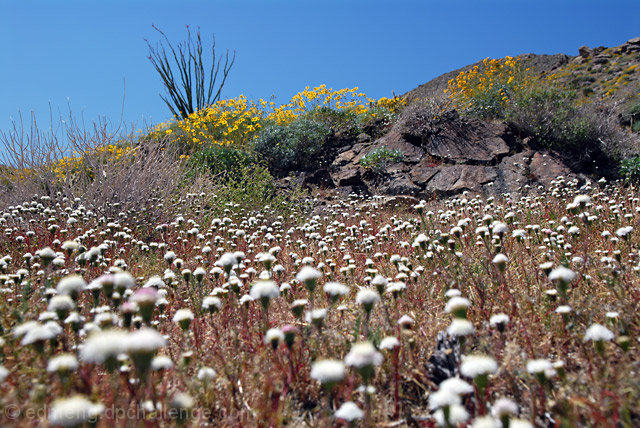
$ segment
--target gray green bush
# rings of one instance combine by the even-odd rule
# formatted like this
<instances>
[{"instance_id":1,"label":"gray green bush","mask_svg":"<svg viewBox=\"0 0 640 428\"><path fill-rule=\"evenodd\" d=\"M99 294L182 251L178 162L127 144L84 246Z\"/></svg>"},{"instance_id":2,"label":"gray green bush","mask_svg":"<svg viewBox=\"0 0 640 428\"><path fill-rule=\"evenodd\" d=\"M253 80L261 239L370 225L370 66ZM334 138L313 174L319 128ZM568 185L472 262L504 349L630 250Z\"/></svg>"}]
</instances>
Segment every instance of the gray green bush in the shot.
<instances>
[{"instance_id":1,"label":"gray green bush","mask_svg":"<svg viewBox=\"0 0 640 428\"><path fill-rule=\"evenodd\" d=\"M265 162L271 172L280 176L289 171L301 171L313 169L320 163L318 158L323 148L324 143L330 132L329 128L320 121L301 117L286 125L271 124L262 129L253 144L253 150L257 159Z\"/></svg>"},{"instance_id":2,"label":"gray green bush","mask_svg":"<svg viewBox=\"0 0 640 428\"><path fill-rule=\"evenodd\" d=\"M575 92L549 87L534 86L526 90L519 91L513 99L506 105L505 118L523 137L530 137L534 146L555 150L571 156L573 160L579 163L591 160L595 157L609 157L615 155L617 142L620 138L610 120L610 115L607 111L599 110L597 105L590 103L578 103Z\"/></svg>"},{"instance_id":3,"label":"gray green bush","mask_svg":"<svg viewBox=\"0 0 640 428\"><path fill-rule=\"evenodd\" d=\"M368 153L360 159L360 163L365 170L369 170L375 173L382 173L390 163L399 162L404 159L404 154L400 151L396 149L390 149L386 146L382 146Z\"/></svg>"}]
</instances>

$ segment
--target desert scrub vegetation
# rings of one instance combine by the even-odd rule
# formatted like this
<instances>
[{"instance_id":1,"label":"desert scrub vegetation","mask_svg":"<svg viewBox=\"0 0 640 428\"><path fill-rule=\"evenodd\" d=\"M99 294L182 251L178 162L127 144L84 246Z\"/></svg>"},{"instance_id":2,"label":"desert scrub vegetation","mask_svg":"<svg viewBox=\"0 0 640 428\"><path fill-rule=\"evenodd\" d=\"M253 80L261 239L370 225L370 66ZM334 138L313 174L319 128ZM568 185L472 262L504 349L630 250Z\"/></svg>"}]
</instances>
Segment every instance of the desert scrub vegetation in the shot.
<instances>
[{"instance_id":1,"label":"desert scrub vegetation","mask_svg":"<svg viewBox=\"0 0 640 428\"><path fill-rule=\"evenodd\" d=\"M128 132L109 123L97 123L85 130L72 116L63 122L59 134L41 132L34 118L29 122L16 121L11 132L1 134L5 167L2 178L3 196L7 201L19 200L23 193L49 195L60 192L72 197L83 197L105 210L111 197L121 208L147 205L165 207L171 198L183 196L191 187L222 188L232 179L234 184L226 187L241 192L230 199L253 207L276 197L274 176L284 175L292 169L307 170L315 167L327 136L337 134L353 137L362 131L359 124L382 117L381 127L386 127L405 102L397 97L376 100L368 98L356 88L333 90L323 85L297 93L288 103L278 106L273 102L248 100L242 95L233 99L223 99L190 114L184 119L166 121L150 131ZM242 193L251 187L237 184L250 182L249 170L265 181L259 185L265 192ZM274 190L269 196L266 189ZM164 201L158 205L157 197Z\"/></svg>"},{"instance_id":2,"label":"desert scrub vegetation","mask_svg":"<svg viewBox=\"0 0 640 428\"><path fill-rule=\"evenodd\" d=\"M622 115L622 124L628 126L632 132L640 133L640 102L636 99L626 110ZM640 97L640 94L637 95Z\"/></svg>"},{"instance_id":3,"label":"desert scrub vegetation","mask_svg":"<svg viewBox=\"0 0 640 428\"><path fill-rule=\"evenodd\" d=\"M519 132L522 138L528 137L533 147L555 150L565 155L576 168L592 168L594 163L607 164L616 164L625 145L626 137L615 125L616 118L614 112L603 104L586 98L573 91L555 84L557 77L553 75L545 77L536 76L530 69L524 68L518 58L507 57L503 59L485 59L482 65L460 73L455 79L451 79L445 92L455 108L462 113L487 119L503 119Z\"/></svg>"},{"instance_id":4,"label":"desert scrub vegetation","mask_svg":"<svg viewBox=\"0 0 640 428\"><path fill-rule=\"evenodd\" d=\"M250 158L261 158L275 175L281 175L293 169L306 170L314 167L314 155L320 153L328 136L336 134L353 137L367 127L370 132L388 127L405 102L398 97L375 100L367 97L356 88L334 90L322 85L311 89L308 87L293 96L289 102L278 106L274 101L252 101L243 96L219 101L190 115L184 120L173 120L157 125L153 131L141 137L148 140L166 139L167 143L176 147L183 157L187 158L200 151L222 146L246 152Z\"/></svg>"},{"instance_id":5,"label":"desert scrub vegetation","mask_svg":"<svg viewBox=\"0 0 640 428\"><path fill-rule=\"evenodd\" d=\"M267 162L271 170L281 175L286 175L289 171L302 170L312 170L319 165L319 155L323 147L324 141L331 131L322 122L301 117L285 125L273 124L263 128L253 143L253 149L256 155Z\"/></svg>"},{"instance_id":6,"label":"desert scrub vegetation","mask_svg":"<svg viewBox=\"0 0 640 428\"><path fill-rule=\"evenodd\" d=\"M360 160L360 164L365 169L377 174L384 172L385 168L391 163L399 162L404 159L404 155L400 150L394 149L390 149L386 146L382 146L371 151L365 155Z\"/></svg>"},{"instance_id":7,"label":"desert scrub vegetation","mask_svg":"<svg viewBox=\"0 0 640 428\"><path fill-rule=\"evenodd\" d=\"M517 92L526 88L531 84L532 77L529 68L523 68L519 59L508 56L502 59L485 59L481 66L477 65L467 71L460 72L454 79L449 80L445 93L450 97L455 108L473 115L484 118L492 118L503 117L509 101Z\"/></svg>"},{"instance_id":8,"label":"desert scrub vegetation","mask_svg":"<svg viewBox=\"0 0 640 428\"><path fill-rule=\"evenodd\" d=\"M15 122L10 132L0 134L1 153L4 166L0 190L0 206L7 206L24 199L25 195L51 196L60 193L71 199L82 198L84 203L106 215L113 215L122 210L148 208L149 215L161 215L161 210L151 209L162 205L161 201L167 201L175 195L180 194L181 181L184 171L184 162L180 160L175 149L164 147L157 142L142 142L131 132L118 132L123 130L107 122L99 122L85 128L71 116L60 122L57 133L42 131L34 121L26 125L21 121Z\"/></svg>"},{"instance_id":9,"label":"desert scrub vegetation","mask_svg":"<svg viewBox=\"0 0 640 428\"><path fill-rule=\"evenodd\" d=\"M174 47L163 31L154 25L153 27L164 39L155 46L146 40L149 51L149 59L159 76L167 95L160 95L174 116L184 118L220 100L223 87L235 61L236 55L235 50L230 59L229 50L226 51L224 64L222 64L222 55L216 58L216 47L214 36L210 48L211 58L207 61L203 56L204 47L199 28L194 39L187 25L187 40Z\"/></svg>"},{"instance_id":10,"label":"desert scrub vegetation","mask_svg":"<svg viewBox=\"0 0 640 428\"><path fill-rule=\"evenodd\" d=\"M229 146L212 146L197 151L190 156L188 160L188 165L190 169L189 176L193 177L195 175L203 173L217 174L227 176L236 176L240 173L242 168L252 165L256 162L253 156L246 151Z\"/></svg>"},{"instance_id":11,"label":"desert scrub vegetation","mask_svg":"<svg viewBox=\"0 0 640 428\"><path fill-rule=\"evenodd\" d=\"M596 98L629 100L637 97L637 87L639 66L637 62L640 57L637 52L617 52L609 48L584 58L578 62L573 61L548 75L548 79L556 86L572 90L582 89L582 94L586 98ZM599 54L607 59L598 64L594 60Z\"/></svg>"},{"instance_id":12,"label":"desert scrub vegetation","mask_svg":"<svg viewBox=\"0 0 640 428\"><path fill-rule=\"evenodd\" d=\"M636 183L640 182L640 156L632 156L626 158L621 161L620 172L622 177L626 180L631 182Z\"/></svg>"},{"instance_id":13,"label":"desert scrub vegetation","mask_svg":"<svg viewBox=\"0 0 640 428\"><path fill-rule=\"evenodd\" d=\"M209 200L203 207L203 215L208 218L214 215L221 216L231 211L254 212L259 212L265 207L271 207L272 211L270 217L287 216L293 215L298 216L304 212L310 211L312 204L307 193L298 187L289 188L285 191L278 191L273 176L265 165L257 163L241 165L230 174L224 174L218 179L213 180L209 187Z\"/></svg>"},{"instance_id":14,"label":"desert scrub vegetation","mask_svg":"<svg viewBox=\"0 0 640 428\"><path fill-rule=\"evenodd\" d=\"M580 105L574 92L563 90L552 87L533 86L518 93L505 113L505 118L516 130L532 139L535 146L551 149L562 153L571 154L576 164L586 164L595 157L617 157L624 137L614 124L613 115L605 106L592 103Z\"/></svg>"},{"instance_id":15,"label":"desert scrub vegetation","mask_svg":"<svg viewBox=\"0 0 640 428\"><path fill-rule=\"evenodd\" d=\"M398 97L374 100L359 92L357 87L334 90L323 85L311 89L308 87L296 94L286 103L278 106L274 101L258 100L249 100L244 96L219 101L203 109L197 111L182 120L174 119L157 125L154 131L148 134L148 138L157 138L163 135L169 136L170 140L185 150L192 151L197 148L218 145L228 145L238 148L247 149L260 130L268 124L285 125L302 116L309 115L311 120L320 116L331 127L331 111L336 118L343 118L347 115L351 115L353 121L357 117L378 116L382 110L396 113L405 103ZM339 116L335 111L345 113Z\"/></svg>"},{"instance_id":16,"label":"desert scrub vegetation","mask_svg":"<svg viewBox=\"0 0 640 428\"><path fill-rule=\"evenodd\" d=\"M0 281L4 297L0 302L0 400L2 424L29 426L173 426L470 426L637 426L640 416L637 376L640 323L638 213L640 205L637 189L603 182L579 184L559 178L548 189L522 196L481 197L467 193L445 201L421 202L400 212L383 208L381 198L353 196L332 201L323 214L278 215L274 203L253 210L235 209L232 201L219 216L209 210L215 191L186 193L165 208L172 218L140 222L146 215L144 207L133 207L105 216L81 200L57 192L49 196L32 195L3 209L0 218L6 239L0 241Z\"/></svg>"}]
</instances>

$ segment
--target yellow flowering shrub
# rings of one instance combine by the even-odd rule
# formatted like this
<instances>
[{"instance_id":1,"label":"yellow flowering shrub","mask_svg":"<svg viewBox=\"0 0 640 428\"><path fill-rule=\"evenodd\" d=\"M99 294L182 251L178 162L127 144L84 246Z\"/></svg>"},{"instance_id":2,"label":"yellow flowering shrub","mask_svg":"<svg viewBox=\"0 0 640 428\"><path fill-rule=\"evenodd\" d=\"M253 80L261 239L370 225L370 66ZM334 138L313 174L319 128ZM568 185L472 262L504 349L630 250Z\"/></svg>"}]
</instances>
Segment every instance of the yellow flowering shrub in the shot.
<instances>
[{"instance_id":1,"label":"yellow flowering shrub","mask_svg":"<svg viewBox=\"0 0 640 428\"><path fill-rule=\"evenodd\" d=\"M103 146L97 147L84 154L76 154L64 157L55 162L51 166L51 170L60 181L64 182L73 177L79 174L85 174L92 179L94 175L93 168L87 160L89 158L105 163L121 160L125 156L130 156L134 154L135 148L110 144Z\"/></svg>"},{"instance_id":2,"label":"yellow flowering shrub","mask_svg":"<svg viewBox=\"0 0 640 428\"><path fill-rule=\"evenodd\" d=\"M231 99L221 100L192 114L184 120L173 119L158 125L147 137L156 139L165 137L170 141L183 145L183 150L188 152L201 148L231 145L239 149L245 149L257 134L257 132L267 124L287 125L302 115L314 109L325 108L353 112L358 115L374 114L372 108L384 108L396 112L405 102L398 97L375 99L368 98L364 93L359 92L357 87L334 90L322 85L312 89L308 87L293 96L289 102L278 106L274 102L261 99L257 101L248 100L244 95Z\"/></svg>"},{"instance_id":3,"label":"yellow flowering shrub","mask_svg":"<svg viewBox=\"0 0 640 428\"><path fill-rule=\"evenodd\" d=\"M34 170L29 168L18 168L7 166L0 166L0 183L6 186L10 183L21 182L26 180L31 179L35 176Z\"/></svg>"},{"instance_id":4,"label":"yellow flowering shrub","mask_svg":"<svg viewBox=\"0 0 640 428\"><path fill-rule=\"evenodd\" d=\"M477 65L467 71L462 71L453 79L449 80L447 88L445 92L453 102L454 106L461 111L467 111L481 117L501 117L507 103L516 92L527 87L530 82L529 69L523 69L519 59L507 56L501 59L484 59L481 67Z\"/></svg>"},{"instance_id":5,"label":"yellow flowering shrub","mask_svg":"<svg viewBox=\"0 0 640 428\"><path fill-rule=\"evenodd\" d=\"M180 159L189 160L192 154L202 149L227 147L243 151L249 148L249 144L267 124L287 126L298 118L316 109L326 108L336 111L347 111L356 115L360 118L375 117L382 109L395 113L406 103L400 97L373 99L369 98L357 88L334 90L322 85L312 89L308 87L296 94L286 104L278 105L274 102L261 99L254 101L243 95L235 98L222 100L194 113L184 120L173 119L158 125L149 133L143 134L140 138L147 140L162 140L166 143L177 144L181 151ZM45 167L61 182L69 182L76 177L82 176L90 178L94 176L93 166L98 162L104 163L125 160L135 155L135 147L110 144L92 149L85 153L74 153L53 162ZM6 180L21 181L31 176L35 172L29 169L23 170L7 169L1 173Z\"/></svg>"}]
</instances>

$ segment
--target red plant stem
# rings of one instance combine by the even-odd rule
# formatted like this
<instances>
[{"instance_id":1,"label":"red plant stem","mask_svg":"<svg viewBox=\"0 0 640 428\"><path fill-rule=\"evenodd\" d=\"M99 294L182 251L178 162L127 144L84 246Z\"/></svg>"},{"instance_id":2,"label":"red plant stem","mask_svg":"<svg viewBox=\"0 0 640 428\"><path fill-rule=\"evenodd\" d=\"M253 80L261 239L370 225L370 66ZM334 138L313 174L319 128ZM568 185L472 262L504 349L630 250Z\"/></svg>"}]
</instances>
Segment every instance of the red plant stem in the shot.
<instances>
[{"instance_id":1,"label":"red plant stem","mask_svg":"<svg viewBox=\"0 0 640 428\"><path fill-rule=\"evenodd\" d=\"M399 372L399 351L400 351L399 347L395 347L393 356L394 374L394 382L395 380L394 389L394 419L397 419L399 416L399 383L400 379Z\"/></svg>"}]
</instances>

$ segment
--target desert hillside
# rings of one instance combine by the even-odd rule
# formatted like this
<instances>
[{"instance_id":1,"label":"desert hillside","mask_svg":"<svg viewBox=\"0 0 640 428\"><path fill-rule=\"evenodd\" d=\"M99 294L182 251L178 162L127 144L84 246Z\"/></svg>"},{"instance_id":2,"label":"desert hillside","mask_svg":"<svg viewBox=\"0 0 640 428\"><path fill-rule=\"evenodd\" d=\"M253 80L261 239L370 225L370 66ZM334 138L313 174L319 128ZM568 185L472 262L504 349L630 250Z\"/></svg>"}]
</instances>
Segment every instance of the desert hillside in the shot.
<instances>
[{"instance_id":1,"label":"desert hillside","mask_svg":"<svg viewBox=\"0 0 640 428\"><path fill-rule=\"evenodd\" d=\"M640 345L640 149L640 38L613 48L580 48L579 55L527 55L485 60L437 78L400 97L371 99L357 89L306 88L283 105L240 97L222 100L148 130L121 135L100 124L85 128L72 119L61 124L71 150L41 131L17 127L0 139L7 150L0 176L0 294L0 426L16 426L433 427L640 427L639 349Z\"/></svg>"}]
</instances>

